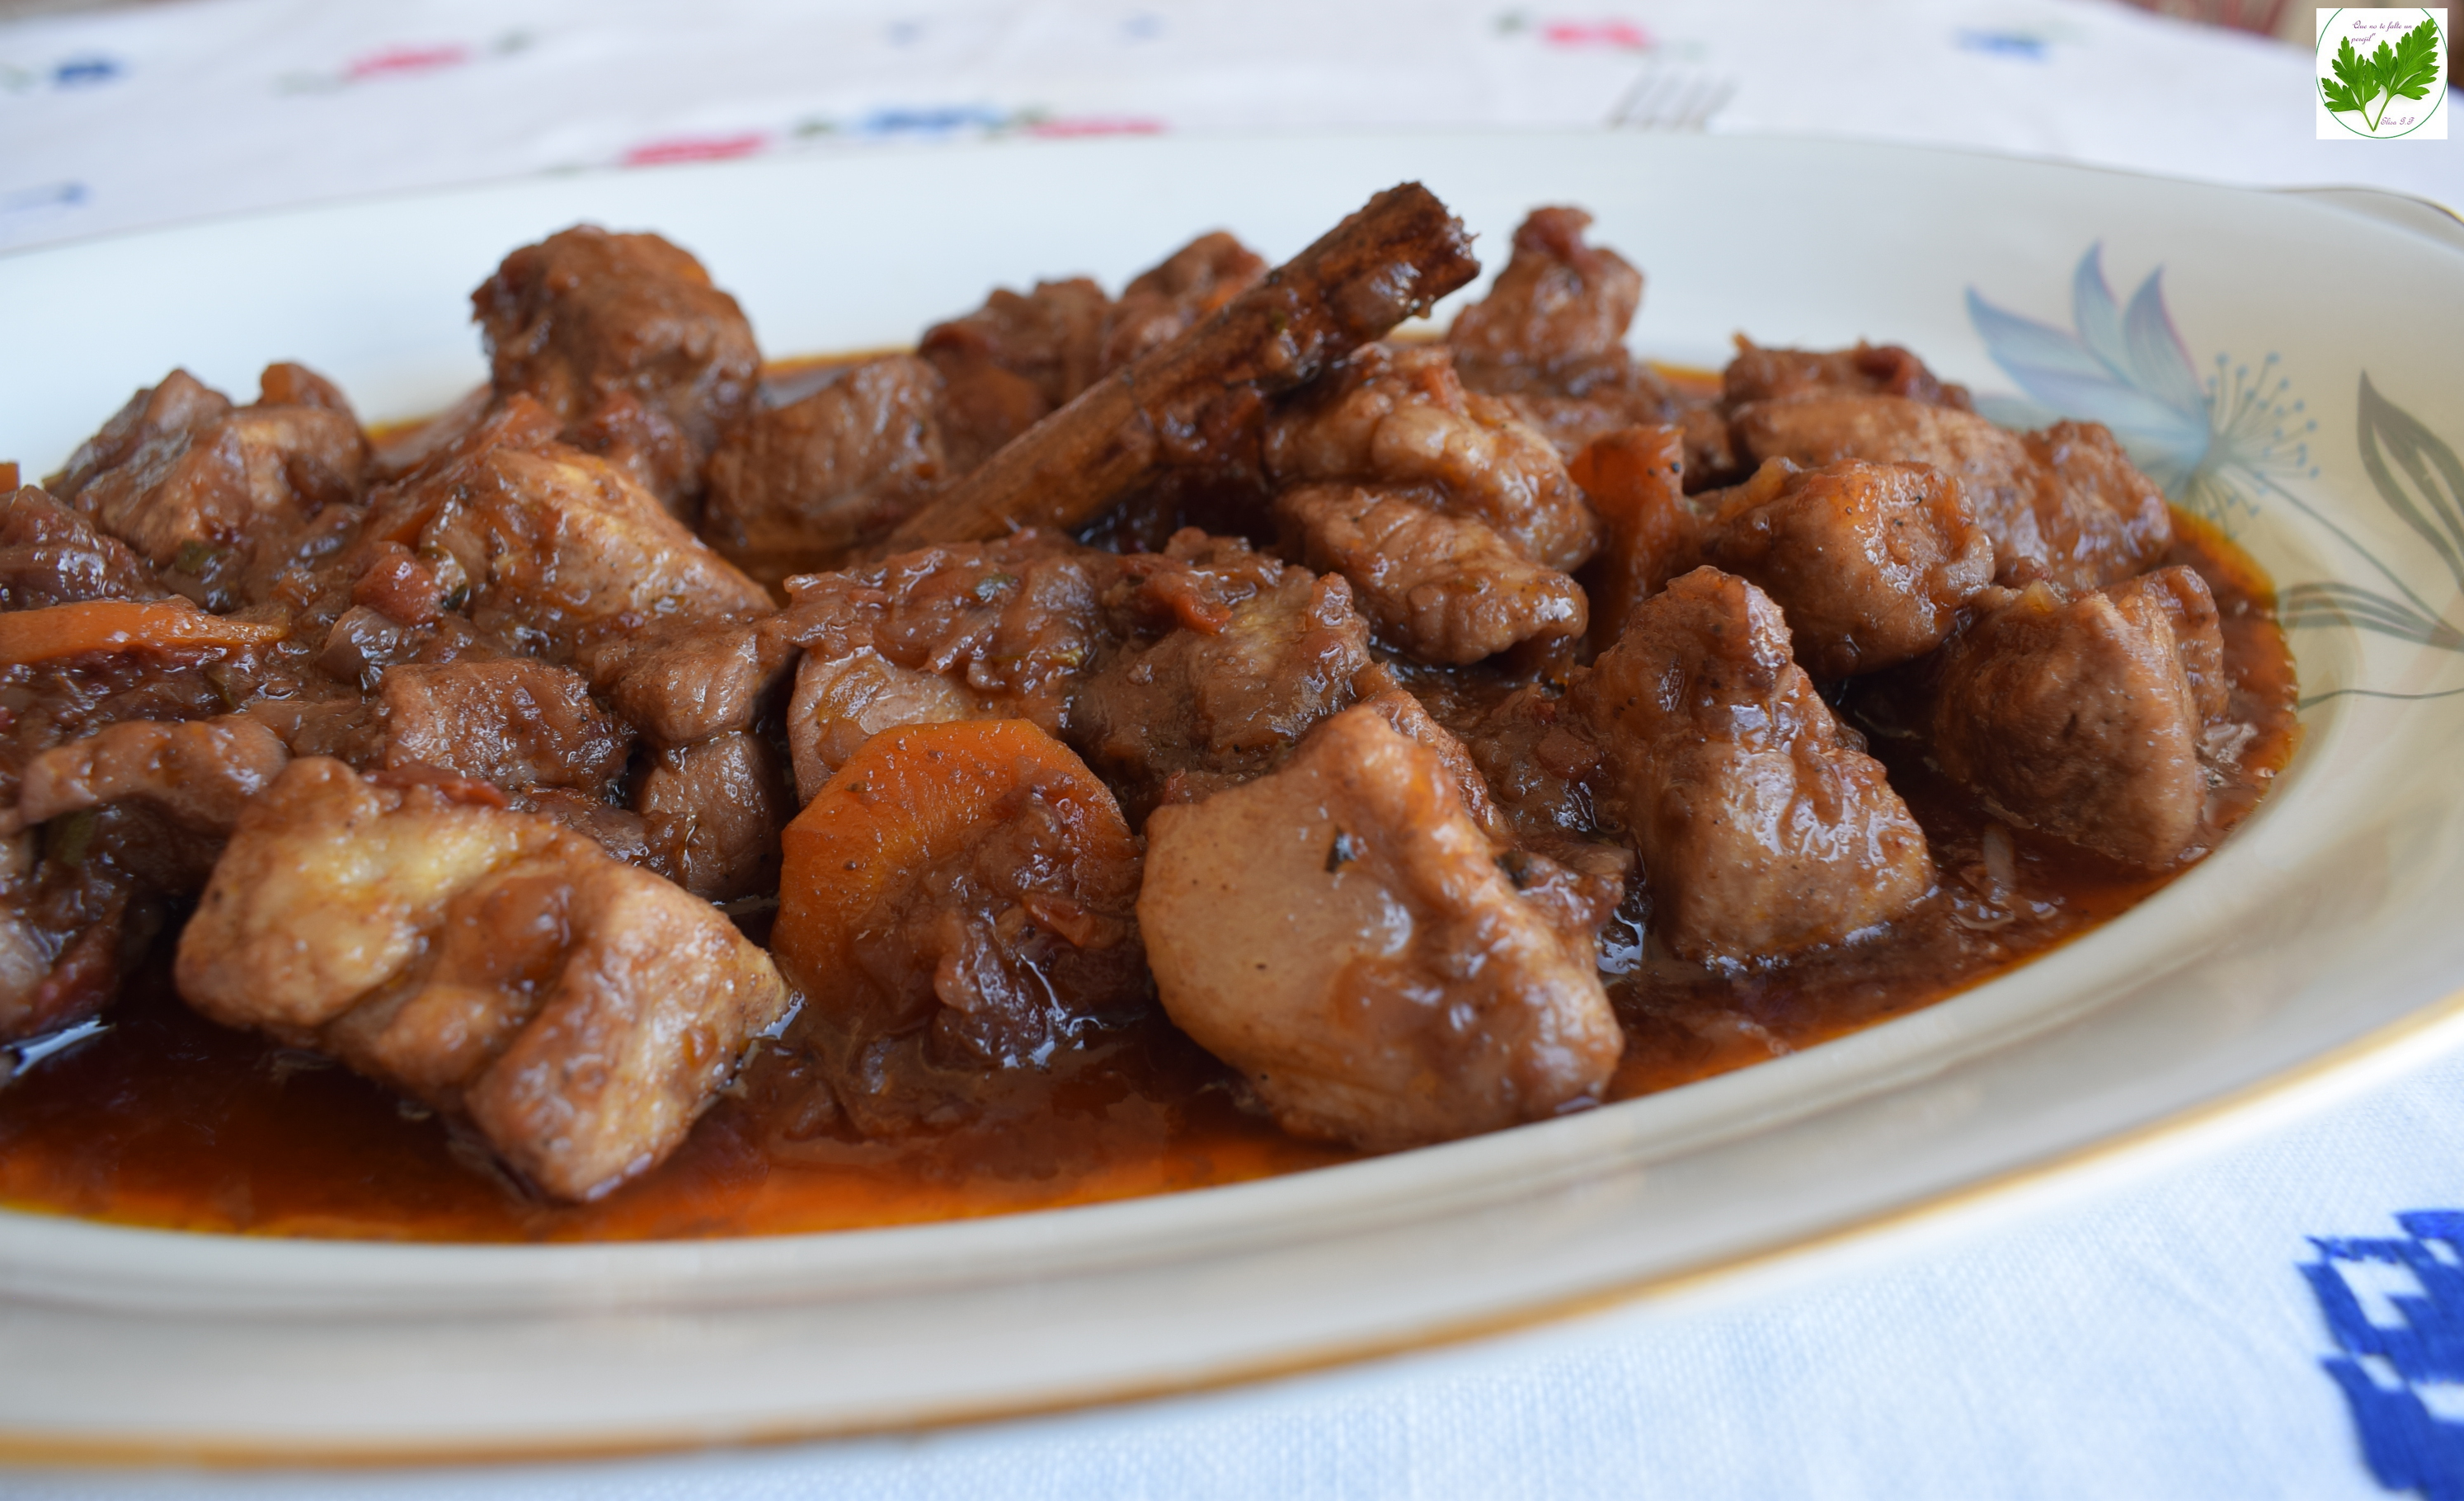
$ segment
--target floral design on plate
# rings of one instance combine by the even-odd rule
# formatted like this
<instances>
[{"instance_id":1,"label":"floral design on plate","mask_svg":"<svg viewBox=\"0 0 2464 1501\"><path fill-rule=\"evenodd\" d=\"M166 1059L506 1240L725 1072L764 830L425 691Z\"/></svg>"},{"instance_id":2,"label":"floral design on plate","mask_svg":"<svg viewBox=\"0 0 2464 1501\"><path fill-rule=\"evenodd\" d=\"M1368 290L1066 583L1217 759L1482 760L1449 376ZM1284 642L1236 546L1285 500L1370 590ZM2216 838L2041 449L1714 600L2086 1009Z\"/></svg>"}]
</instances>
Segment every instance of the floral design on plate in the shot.
<instances>
[{"instance_id":1,"label":"floral design on plate","mask_svg":"<svg viewBox=\"0 0 2464 1501\"><path fill-rule=\"evenodd\" d=\"M2255 369L2220 353L2203 381L2165 303L2161 268L2145 276L2124 308L2102 274L2101 242L2083 254L2072 276L2073 329L2063 330L1996 307L1971 286L1967 293L1968 317L1996 363L2026 396L1979 396L1979 412L2005 426L2033 429L2064 417L2101 422L2175 503L2233 533L2270 503L2281 501L2326 532L2386 582L2387 589L2333 578L2291 585L2278 591L2278 615L2288 629L2345 627L2464 654L2464 630L2449 618L2464 596L2464 467L2453 448L2359 375L2357 430L2360 459L2383 505L2426 542L2454 587L2436 605L2379 555L2287 483L2317 479L2309 444L2319 427L2270 352ZM2464 688L2416 695L2341 687L2303 698L2303 708L2344 693L2394 697L2444 697Z\"/></svg>"}]
</instances>

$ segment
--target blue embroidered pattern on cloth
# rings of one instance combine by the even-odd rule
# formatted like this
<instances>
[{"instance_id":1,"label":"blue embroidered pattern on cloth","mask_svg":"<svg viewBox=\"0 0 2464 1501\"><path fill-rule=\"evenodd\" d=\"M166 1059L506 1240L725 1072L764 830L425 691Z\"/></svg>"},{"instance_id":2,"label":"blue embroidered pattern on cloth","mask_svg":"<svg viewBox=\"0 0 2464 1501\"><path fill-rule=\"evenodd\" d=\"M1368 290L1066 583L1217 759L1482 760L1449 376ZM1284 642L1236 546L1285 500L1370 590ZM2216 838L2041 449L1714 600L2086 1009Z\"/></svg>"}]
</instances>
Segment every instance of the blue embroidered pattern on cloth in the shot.
<instances>
[{"instance_id":1,"label":"blue embroidered pattern on cloth","mask_svg":"<svg viewBox=\"0 0 2464 1501\"><path fill-rule=\"evenodd\" d=\"M2300 1267L2342 1354L2321 1361L2344 1393L2371 1472L2388 1490L2416 1490L2431 1501L2464 1501L2464 1210L2420 1210L2395 1216L2406 1236L2386 1238L2312 1238L2320 1258Z\"/></svg>"}]
</instances>

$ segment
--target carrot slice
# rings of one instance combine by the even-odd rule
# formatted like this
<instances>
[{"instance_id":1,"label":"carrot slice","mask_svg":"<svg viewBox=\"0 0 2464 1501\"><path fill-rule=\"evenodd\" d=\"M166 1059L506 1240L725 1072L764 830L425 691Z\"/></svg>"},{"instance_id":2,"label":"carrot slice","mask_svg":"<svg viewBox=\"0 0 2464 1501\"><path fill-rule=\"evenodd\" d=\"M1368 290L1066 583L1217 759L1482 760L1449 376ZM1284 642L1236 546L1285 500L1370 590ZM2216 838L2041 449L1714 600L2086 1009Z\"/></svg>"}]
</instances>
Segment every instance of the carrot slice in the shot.
<instances>
[{"instance_id":1,"label":"carrot slice","mask_svg":"<svg viewBox=\"0 0 2464 1501\"><path fill-rule=\"evenodd\" d=\"M886 730L870 738L838 770L783 832L781 905L772 935L772 953L788 981L809 997L834 990L853 974L853 944L878 905L973 845L1002 818L1013 795L1030 786L1064 814L1088 852L1133 860L1137 850L1111 793L1073 752L1026 719L994 719L913 725Z\"/></svg>"},{"instance_id":2,"label":"carrot slice","mask_svg":"<svg viewBox=\"0 0 2464 1501\"><path fill-rule=\"evenodd\" d=\"M98 600L0 613L0 668L92 652L175 651L261 645L283 638L286 628L243 622L209 614L185 602Z\"/></svg>"}]
</instances>

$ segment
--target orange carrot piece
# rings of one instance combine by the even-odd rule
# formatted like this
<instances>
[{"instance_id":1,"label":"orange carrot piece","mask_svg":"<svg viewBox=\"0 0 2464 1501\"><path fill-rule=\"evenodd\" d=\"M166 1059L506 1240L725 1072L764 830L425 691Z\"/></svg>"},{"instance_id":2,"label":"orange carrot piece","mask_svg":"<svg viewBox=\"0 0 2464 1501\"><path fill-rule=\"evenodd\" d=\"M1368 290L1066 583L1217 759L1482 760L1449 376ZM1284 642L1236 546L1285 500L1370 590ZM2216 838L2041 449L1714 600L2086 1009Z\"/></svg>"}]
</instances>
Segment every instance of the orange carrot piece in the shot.
<instances>
[{"instance_id":1,"label":"orange carrot piece","mask_svg":"<svg viewBox=\"0 0 2464 1501\"><path fill-rule=\"evenodd\" d=\"M13 492L20 487L20 468L16 461L0 461L0 493Z\"/></svg>"},{"instance_id":2,"label":"orange carrot piece","mask_svg":"<svg viewBox=\"0 0 2464 1501\"><path fill-rule=\"evenodd\" d=\"M1110 790L1070 749L1024 718L918 724L886 730L865 741L783 832L781 904L772 934L772 953L789 982L809 996L851 971L854 941L875 906L976 842L1015 791L1032 783L1089 840L1133 859L1136 847Z\"/></svg>"},{"instance_id":3,"label":"orange carrot piece","mask_svg":"<svg viewBox=\"0 0 2464 1501\"><path fill-rule=\"evenodd\" d=\"M98 600L0 613L0 668L89 653L148 651L163 653L259 645L281 639L288 631L282 627L241 622L208 613L183 601Z\"/></svg>"},{"instance_id":4,"label":"orange carrot piece","mask_svg":"<svg viewBox=\"0 0 2464 1501\"><path fill-rule=\"evenodd\" d=\"M1698 563L1700 523L1683 497L1683 429L1642 425L1606 434L1586 447L1570 464L1569 473L1602 520L1607 536L1600 551L1580 576L1591 600L1591 639L1595 651L1614 645L1635 608L1677 575L1690 570Z\"/></svg>"}]
</instances>

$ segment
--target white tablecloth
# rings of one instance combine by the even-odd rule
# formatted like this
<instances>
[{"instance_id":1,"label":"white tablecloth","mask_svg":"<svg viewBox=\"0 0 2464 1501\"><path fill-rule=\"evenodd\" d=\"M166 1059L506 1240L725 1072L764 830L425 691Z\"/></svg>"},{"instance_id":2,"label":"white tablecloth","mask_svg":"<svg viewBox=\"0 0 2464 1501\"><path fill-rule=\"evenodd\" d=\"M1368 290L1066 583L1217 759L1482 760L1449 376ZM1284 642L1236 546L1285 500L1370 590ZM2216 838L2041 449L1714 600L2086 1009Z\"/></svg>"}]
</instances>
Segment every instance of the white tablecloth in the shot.
<instances>
[{"instance_id":1,"label":"white tablecloth","mask_svg":"<svg viewBox=\"0 0 2464 1501\"><path fill-rule=\"evenodd\" d=\"M24 1497L285 1496L422 1498L911 1496L2356 1496L2464 1491L2464 1055L2431 1055L2360 1095L2231 1142L1895 1231L1656 1302L1521 1336L1210 1395L915 1436L583 1466L314 1475L0 1472L0 1494ZM1318 0L1170 6L1128 0L849 4L408 3L338 8L293 0L200 1L0 25L0 248L256 208L566 168L791 151L873 150L1002 132L1059 134L1405 122L1684 126L1937 142L2262 186L2358 183L2464 204L2464 144L2315 140L2306 52L2101 5L2042 0L1525 6Z\"/></svg>"}]
</instances>

